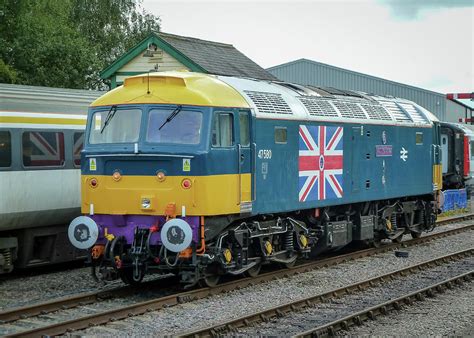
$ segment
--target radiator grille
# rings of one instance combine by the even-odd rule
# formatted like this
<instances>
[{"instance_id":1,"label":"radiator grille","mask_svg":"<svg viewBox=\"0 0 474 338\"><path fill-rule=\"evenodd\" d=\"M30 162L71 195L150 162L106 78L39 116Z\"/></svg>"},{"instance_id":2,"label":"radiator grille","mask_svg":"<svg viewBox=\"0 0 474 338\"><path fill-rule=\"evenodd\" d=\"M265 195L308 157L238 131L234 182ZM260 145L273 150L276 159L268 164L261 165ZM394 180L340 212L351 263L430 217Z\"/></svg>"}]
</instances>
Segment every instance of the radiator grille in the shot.
<instances>
[{"instance_id":1,"label":"radiator grille","mask_svg":"<svg viewBox=\"0 0 474 338\"><path fill-rule=\"evenodd\" d=\"M298 98L308 111L310 115L315 116L338 117L339 117L338 113L334 108L329 102L329 101L311 97L298 97Z\"/></svg>"},{"instance_id":2,"label":"radiator grille","mask_svg":"<svg viewBox=\"0 0 474 338\"><path fill-rule=\"evenodd\" d=\"M289 106L282 97L281 94L273 93L262 92L250 91L245 91L246 95L251 99L257 108L260 113L277 114L292 114L291 108Z\"/></svg>"}]
</instances>

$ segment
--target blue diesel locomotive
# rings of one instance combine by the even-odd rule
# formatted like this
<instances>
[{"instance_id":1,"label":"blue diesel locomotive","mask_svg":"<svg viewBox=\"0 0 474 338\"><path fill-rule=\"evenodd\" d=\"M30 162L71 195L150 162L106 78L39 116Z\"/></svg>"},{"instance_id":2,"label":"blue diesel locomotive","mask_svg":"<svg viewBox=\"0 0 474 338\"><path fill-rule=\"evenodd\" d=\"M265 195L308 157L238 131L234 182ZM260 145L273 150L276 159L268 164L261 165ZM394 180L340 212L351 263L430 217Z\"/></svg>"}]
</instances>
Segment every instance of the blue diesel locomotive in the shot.
<instances>
[{"instance_id":1,"label":"blue diesel locomotive","mask_svg":"<svg viewBox=\"0 0 474 338\"><path fill-rule=\"evenodd\" d=\"M434 227L438 208L438 196L442 183L439 122L431 113L411 101L334 89L187 72L160 72L126 78L123 85L102 96L91 105L88 117L81 172L82 214L69 225L69 238L77 248L89 250L96 277L106 280L121 278L128 283L139 283L147 272L177 273L185 284L203 283L212 286L225 274L257 275L263 263L274 262L290 267L300 257L340 248L353 241L377 244L383 239L399 240L407 233L415 237Z\"/></svg>"}]
</instances>

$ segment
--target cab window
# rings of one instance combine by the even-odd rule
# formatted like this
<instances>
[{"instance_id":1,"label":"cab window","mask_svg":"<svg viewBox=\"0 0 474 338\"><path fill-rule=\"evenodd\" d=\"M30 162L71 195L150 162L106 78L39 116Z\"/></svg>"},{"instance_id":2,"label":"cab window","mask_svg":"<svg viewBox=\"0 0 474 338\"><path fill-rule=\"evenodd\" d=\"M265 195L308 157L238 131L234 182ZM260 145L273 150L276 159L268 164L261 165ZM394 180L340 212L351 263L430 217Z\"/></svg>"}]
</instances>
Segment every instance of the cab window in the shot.
<instances>
[{"instance_id":1,"label":"cab window","mask_svg":"<svg viewBox=\"0 0 474 338\"><path fill-rule=\"evenodd\" d=\"M233 139L234 141L233 132L233 115L229 113L217 113L214 118L213 126L212 131L212 145L215 147L229 147L233 145Z\"/></svg>"},{"instance_id":2,"label":"cab window","mask_svg":"<svg viewBox=\"0 0 474 338\"><path fill-rule=\"evenodd\" d=\"M92 117L92 124L90 129L89 142L92 144L119 143L130 143L137 142L139 138L141 115L142 113L140 109L119 109L114 105L110 110L100 111L94 113Z\"/></svg>"},{"instance_id":3,"label":"cab window","mask_svg":"<svg viewBox=\"0 0 474 338\"><path fill-rule=\"evenodd\" d=\"M147 142L158 143L185 144L200 144L202 125L202 113L197 111L183 110L179 107L178 110L171 110L155 109L150 111L148 120L147 133Z\"/></svg>"},{"instance_id":4,"label":"cab window","mask_svg":"<svg viewBox=\"0 0 474 338\"><path fill-rule=\"evenodd\" d=\"M11 165L11 160L12 156L11 149L11 136L10 132L6 131L0 131L0 167L10 167Z\"/></svg>"},{"instance_id":5,"label":"cab window","mask_svg":"<svg viewBox=\"0 0 474 338\"><path fill-rule=\"evenodd\" d=\"M250 131L249 114L245 112L241 112L239 115L240 133L240 144L245 147L248 147L250 144Z\"/></svg>"}]
</instances>

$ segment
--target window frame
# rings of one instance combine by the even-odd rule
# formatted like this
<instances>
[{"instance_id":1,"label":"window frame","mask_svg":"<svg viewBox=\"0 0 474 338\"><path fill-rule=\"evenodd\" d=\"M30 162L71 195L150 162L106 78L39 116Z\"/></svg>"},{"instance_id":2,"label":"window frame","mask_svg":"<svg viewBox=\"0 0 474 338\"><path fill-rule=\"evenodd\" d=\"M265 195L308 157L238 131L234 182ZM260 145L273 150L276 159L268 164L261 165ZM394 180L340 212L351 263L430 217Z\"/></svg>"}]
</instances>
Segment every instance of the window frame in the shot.
<instances>
[{"instance_id":1,"label":"window frame","mask_svg":"<svg viewBox=\"0 0 474 338\"><path fill-rule=\"evenodd\" d=\"M211 126L210 139L211 147L217 149L229 149L235 147L236 143L235 126L235 115L233 111L215 111L212 118ZM231 126L230 131L231 129L231 144L227 146L214 145L213 142L213 138L214 126L217 119L219 115L228 115L230 116Z\"/></svg>"},{"instance_id":2,"label":"window frame","mask_svg":"<svg viewBox=\"0 0 474 338\"><path fill-rule=\"evenodd\" d=\"M21 131L20 140L20 161L21 167L25 170L45 170L52 169L65 168L67 160L66 157L66 142L65 137L66 133L58 129L52 129L54 130L46 129L26 129ZM42 166L24 166L23 154L24 150L23 137L26 133L30 133L32 132L40 132L59 133L63 134L63 139L64 157L62 165Z\"/></svg>"},{"instance_id":3,"label":"window frame","mask_svg":"<svg viewBox=\"0 0 474 338\"><path fill-rule=\"evenodd\" d=\"M275 126L274 129L274 143L277 144L287 144L288 142L288 134L287 127L279 126ZM277 130L284 130L285 140L286 141L277 141Z\"/></svg>"},{"instance_id":4,"label":"window frame","mask_svg":"<svg viewBox=\"0 0 474 338\"><path fill-rule=\"evenodd\" d=\"M72 146L71 150L72 156L72 164L74 168L81 168L81 162L80 164L81 156L80 154L79 157L79 165L78 165L75 163L74 148L75 141L74 140L76 134L78 134L82 133L83 135L83 145L81 151L81 153L83 149L84 151L86 139L86 134L85 130L81 131L72 130Z\"/></svg>"},{"instance_id":5,"label":"window frame","mask_svg":"<svg viewBox=\"0 0 474 338\"><path fill-rule=\"evenodd\" d=\"M10 145L10 159L9 166L0 166L0 170L7 170L12 168L14 159L13 152L13 137L12 132L11 130L3 129L4 130L0 130L0 134L1 132L5 132L8 133L9 137Z\"/></svg>"}]
</instances>

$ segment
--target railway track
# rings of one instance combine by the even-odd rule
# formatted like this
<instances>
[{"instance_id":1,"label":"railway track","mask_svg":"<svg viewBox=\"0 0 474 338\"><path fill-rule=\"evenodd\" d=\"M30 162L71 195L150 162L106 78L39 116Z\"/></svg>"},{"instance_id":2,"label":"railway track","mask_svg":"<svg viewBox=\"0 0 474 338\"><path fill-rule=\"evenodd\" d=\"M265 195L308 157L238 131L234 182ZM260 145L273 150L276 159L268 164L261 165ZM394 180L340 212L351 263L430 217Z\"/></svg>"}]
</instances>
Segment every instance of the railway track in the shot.
<instances>
[{"instance_id":1,"label":"railway track","mask_svg":"<svg viewBox=\"0 0 474 338\"><path fill-rule=\"evenodd\" d=\"M421 300L426 296L434 296L434 292L443 292L443 287L452 287L457 283L471 280L474 276L474 263L472 259L474 248L465 250L443 256L418 264L336 289L320 294L307 297L235 319L199 329L178 334L183 337L199 337L216 336L234 333L248 335L274 335L276 332L241 332L240 329L287 316L291 313L301 311L320 304L330 302L338 298L342 298L379 286L385 287L386 283L394 281L412 274L414 275L442 264L452 264L453 261L470 259L470 264L456 272L455 276L450 276L442 281L384 302L366 308L325 324L297 333L293 336L302 337L309 337L332 336L338 331L343 329L347 330L352 325L360 325L364 320L373 319L379 315L383 315L392 309L399 310L403 304L410 304L415 300ZM318 310L320 315L326 315L327 309ZM289 334L287 332L276 331L285 336ZM301 321L297 321L299 326L303 325ZM350 307L350 302L343 304ZM306 312L304 316L311 316ZM316 321L312 317L310 321Z\"/></svg>"},{"instance_id":2,"label":"railway track","mask_svg":"<svg viewBox=\"0 0 474 338\"><path fill-rule=\"evenodd\" d=\"M443 237L449 236L474 229L474 224L462 227L424 236L420 238L408 240L401 243L391 243L379 248L373 248L336 256L321 260L304 263L288 269L274 271L262 274L254 278L244 278L225 283L213 288L205 288L183 292L176 292L170 295L118 308L91 314L80 318L60 322L24 330L24 326L29 324L15 325L19 321L24 321L37 316L43 316L68 309L92 304L119 297L127 297L135 292L133 288L127 287L121 287L109 290L88 293L59 299L48 302L4 311L0 313L0 322L9 326L13 329L2 333L12 336L20 336L57 335L79 330L132 316L137 315L182 303L253 285L267 281L338 264L359 258L373 255L397 249L428 242ZM465 220L467 216L446 219L443 223ZM163 283L156 286L156 281L150 283L154 283L157 288L163 287ZM147 288L146 282L141 288ZM37 325L38 321L32 320Z\"/></svg>"}]
</instances>

